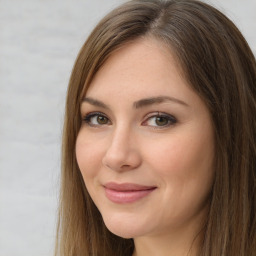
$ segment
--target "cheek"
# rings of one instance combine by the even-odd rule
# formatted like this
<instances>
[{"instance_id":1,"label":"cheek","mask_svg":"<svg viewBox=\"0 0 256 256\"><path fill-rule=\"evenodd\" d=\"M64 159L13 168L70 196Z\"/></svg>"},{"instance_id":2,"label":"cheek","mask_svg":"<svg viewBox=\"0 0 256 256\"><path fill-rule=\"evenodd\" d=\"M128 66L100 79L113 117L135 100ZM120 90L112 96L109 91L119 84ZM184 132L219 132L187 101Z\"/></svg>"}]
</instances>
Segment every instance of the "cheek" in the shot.
<instances>
[{"instance_id":1,"label":"cheek","mask_svg":"<svg viewBox=\"0 0 256 256\"><path fill-rule=\"evenodd\" d=\"M198 137L183 134L183 136L172 137L170 140L166 139L158 142L151 149L147 149L148 154L147 157L148 160L154 168L154 172L161 177L165 183L171 183L171 187L176 189L191 188L193 191L198 189L197 186L203 186L205 190L211 184L213 175L213 161L214 151L213 142L210 137L197 139Z\"/></svg>"},{"instance_id":2,"label":"cheek","mask_svg":"<svg viewBox=\"0 0 256 256\"><path fill-rule=\"evenodd\" d=\"M169 219L171 216L179 223L199 212L205 207L213 182L213 148L210 142L206 147L203 140L197 141L199 140L188 139L184 136L171 139L171 142L164 141L160 144L155 146L153 150L149 154L151 158L150 162L153 167L154 173L159 179L164 192L161 200L163 205L169 205L169 207L162 213L161 218Z\"/></svg>"},{"instance_id":3,"label":"cheek","mask_svg":"<svg viewBox=\"0 0 256 256\"><path fill-rule=\"evenodd\" d=\"M93 140L87 136L82 132L81 131L78 135L76 143L76 157L78 165L83 176L86 182L86 178L91 178L96 175L97 171L97 170L101 169L99 167L101 164L101 160L103 153L103 147L104 146L100 145L99 141Z\"/></svg>"}]
</instances>

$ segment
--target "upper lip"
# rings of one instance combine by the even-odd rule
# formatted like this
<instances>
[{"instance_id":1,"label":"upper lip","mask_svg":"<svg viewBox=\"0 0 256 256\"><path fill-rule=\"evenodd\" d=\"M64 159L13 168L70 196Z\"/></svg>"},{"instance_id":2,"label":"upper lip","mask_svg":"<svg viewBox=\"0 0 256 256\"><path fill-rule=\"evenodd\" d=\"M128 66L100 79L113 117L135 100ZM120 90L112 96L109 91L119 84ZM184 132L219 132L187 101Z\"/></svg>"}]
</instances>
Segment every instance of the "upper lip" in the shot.
<instances>
[{"instance_id":1,"label":"upper lip","mask_svg":"<svg viewBox=\"0 0 256 256\"><path fill-rule=\"evenodd\" d=\"M136 191L147 190L154 189L157 187L155 186L150 186L137 184L129 183L121 183L109 182L104 185L105 188L118 191Z\"/></svg>"}]
</instances>

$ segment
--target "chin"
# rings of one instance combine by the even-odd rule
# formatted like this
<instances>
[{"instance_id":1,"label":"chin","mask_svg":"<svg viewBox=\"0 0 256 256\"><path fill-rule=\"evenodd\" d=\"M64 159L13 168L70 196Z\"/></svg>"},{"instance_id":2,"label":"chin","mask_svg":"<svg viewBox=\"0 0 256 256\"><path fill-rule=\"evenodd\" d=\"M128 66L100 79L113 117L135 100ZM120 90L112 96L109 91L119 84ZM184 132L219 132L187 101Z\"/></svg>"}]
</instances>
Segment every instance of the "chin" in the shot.
<instances>
[{"instance_id":1,"label":"chin","mask_svg":"<svg viewBox=\"0 0 256 256\"><path fill-rule=\"evenodd\" d=\"M118 219L114 217L113 217L109 219L106 219L108 218L103 219L106 226L109 231L118 236L123 238L128 239L140 236L144 233L142 229L136 222L137 221L130 222L126 220L124 222L125 218L121 219Z\"/></svg>"}]
</instances>

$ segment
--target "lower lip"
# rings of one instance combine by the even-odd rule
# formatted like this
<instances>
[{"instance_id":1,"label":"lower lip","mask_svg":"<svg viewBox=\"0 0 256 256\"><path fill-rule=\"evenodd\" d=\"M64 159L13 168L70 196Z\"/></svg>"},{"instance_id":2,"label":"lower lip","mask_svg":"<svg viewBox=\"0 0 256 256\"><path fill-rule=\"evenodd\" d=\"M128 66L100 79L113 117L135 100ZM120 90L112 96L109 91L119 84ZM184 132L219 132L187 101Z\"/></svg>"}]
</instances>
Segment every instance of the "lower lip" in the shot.
<instances>
[{"instance_id":1,"label":"lower lip","mask_svg":"<svg viewBox=\"0 0 256 256\"><path fill-rule=\"evenodd\" d=\"M150 189L146 190L128 191L119 191L106 188L105 189L105 193L107 198L111 201L115 203L121 204L132 203L137 201L145 197L155 190L155 188Z\"/></svg>"}]
</instances>

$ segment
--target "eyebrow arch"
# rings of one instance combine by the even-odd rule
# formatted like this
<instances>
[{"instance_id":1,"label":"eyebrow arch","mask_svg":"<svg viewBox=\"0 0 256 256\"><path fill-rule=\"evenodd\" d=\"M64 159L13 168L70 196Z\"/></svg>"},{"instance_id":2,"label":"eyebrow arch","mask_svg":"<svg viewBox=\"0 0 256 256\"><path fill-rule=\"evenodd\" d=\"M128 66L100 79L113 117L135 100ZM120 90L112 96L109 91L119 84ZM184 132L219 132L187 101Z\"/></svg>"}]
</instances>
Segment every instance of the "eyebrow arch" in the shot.
<instances>
[{"instance_id":1,"label":"eyebrow arch","mask_svg":"<svg viewBox=\"0 0 256 256\"><path fill-rule=\"evenodd\" d=\"M86 102L92 105L106 109L110 109L111 108L104 103L95 99L88 97L85 98L81 101L83 102L81 103Z\"/></svg>"},{"instance_id":2,"label":"eyebrow arch","mask_svg":"<svg viewBox=\"0 0 256 256\"><path fill-rule=\"evenodd\" d=\"M171 101L188 107L189 105L186 103L178 99L172 97L166 96L160 96L156 97L153 97L142 99L133 103L134 108L136 108L136 109L144 107L155 104L159 104L167 101ZM90 97L86 97L81 101L83 102L81 103L86 102L92 105L106 109L110 110L110 107L104 103L98 100L94 99Z\"/></svg>"},{"instance_id":3,"label":"eyebrow arch","mask_svg":"<svg viewBox=\"0 0 256 256\"><path fill-rule=\"evenodd\" d=\"M189 106L188 104L178 99L172 97L166 96L157 96L159 97L154 97L142 99L138 101L134 102L134 106L135 108L139 108L155 104L164 103L162 102L170 101L183 105L187 107Z\"/></svg>"}]
</instances>

